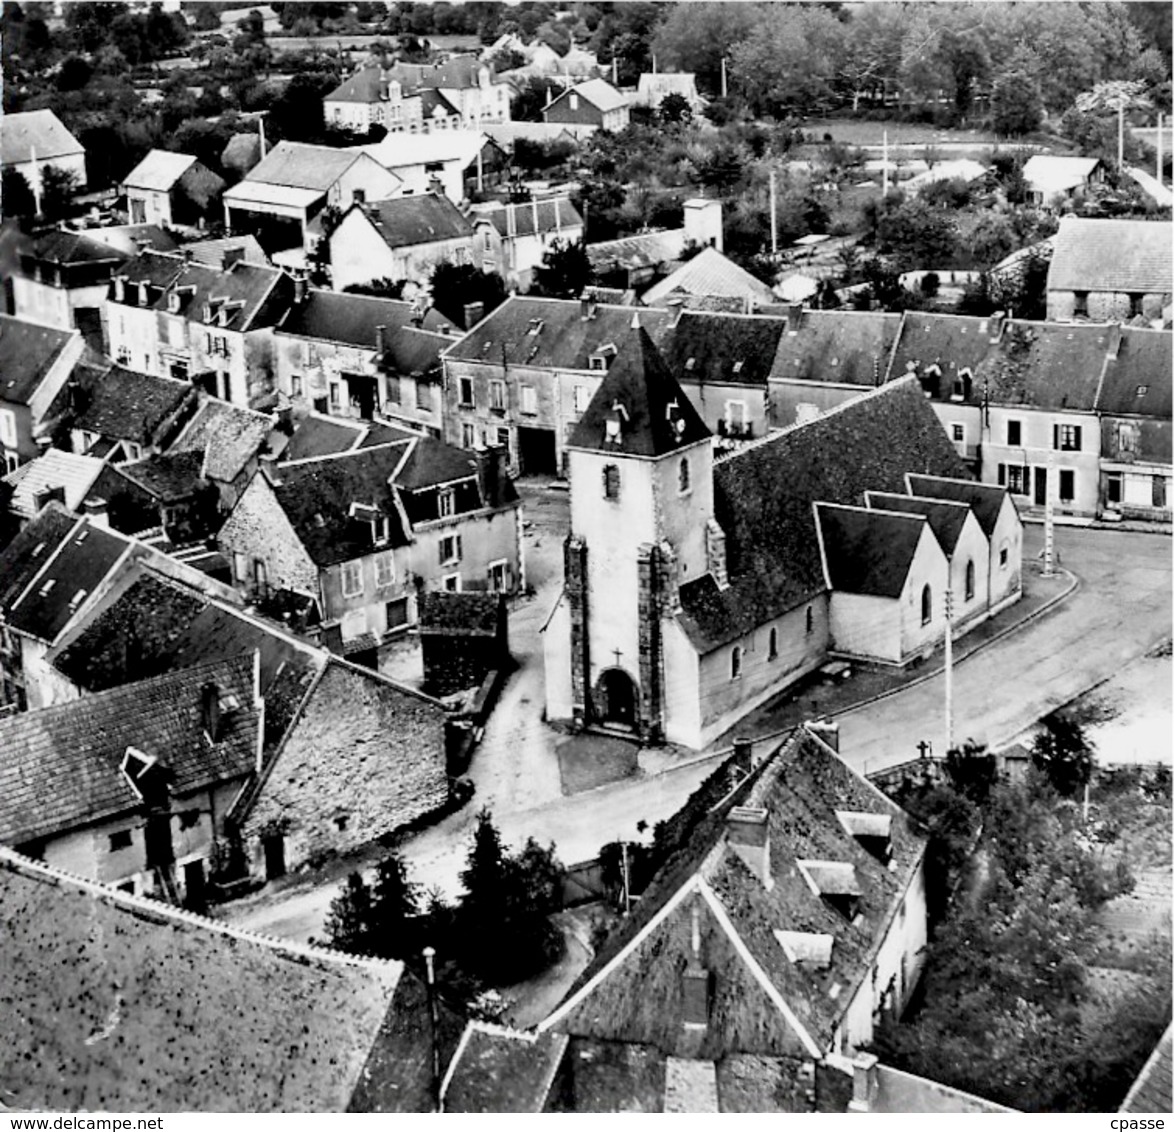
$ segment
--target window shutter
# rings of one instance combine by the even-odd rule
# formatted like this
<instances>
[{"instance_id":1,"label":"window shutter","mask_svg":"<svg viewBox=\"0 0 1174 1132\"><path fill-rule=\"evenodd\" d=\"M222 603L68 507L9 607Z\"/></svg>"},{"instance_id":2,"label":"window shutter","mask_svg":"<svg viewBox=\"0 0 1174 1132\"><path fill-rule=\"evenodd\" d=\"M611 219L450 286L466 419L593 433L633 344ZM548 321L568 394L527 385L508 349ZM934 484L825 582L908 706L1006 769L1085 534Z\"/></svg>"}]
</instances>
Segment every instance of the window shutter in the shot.
<instances>
[{"instance_id":1,"label":"window shutter","mask_svg":"<svg viewBox=\"0 0 1174 1132\"><path fill-rule=\"evenodd\" d=\"M1060 446L1060 425L1054 423L1053 428L1053 449L1059 450Z\"/></svg>"},{"instance_id":2,"label":"window shutter","mask_svg":"<svg viewBox=\"0 0 1174 1132\"><path fill-rule=\"evenodd\" d=\"M1082 447L1081 438L1082 440L1082 426L1074 426L1073 432L1074 442L1074 450L1080 451Z\"/></svg>"},{"instance_id":3,"label":"window shutter","mask_svg":"<svg viewBox=\"0 0 1174 1132\"><path fill-rule=\"evenodd\" d=\"M998 466L998 479L997 481L1000 486L1006 486L1006 465L1001 463Z\"/></svg>"},{"instance_id":4,"label":"window shutter","mask_svg":"<svg viewBox=\"0 0 1174 1132\"><path fill-rule=\"evenodd\" d=\"M462 540L461 535L455 535L456 558L459 560L462 556Z\"/></svg>"},{"instance_id":5,"label":"window shutter","mask_svg":"<svg viewBox=\"0 0 1174 1132\"><path fill-rule=\"evenodd\" d=\"M1031 469L1029 465L1024 465L1023 472L1023 488L1024 494L1029 494L1031 489Z\"/></svg>"},{"instance_id":6,"label":"window shutter","mask_svg":"<svg viewBox=\"0 0 1174 1132\"><path fill-rule=\"evenodd\" d=\"M438 560L440 564L444 564L446 560L446 556L445 552L447 539L442 538L438 544Z\"/></svg>"}]
</instances>

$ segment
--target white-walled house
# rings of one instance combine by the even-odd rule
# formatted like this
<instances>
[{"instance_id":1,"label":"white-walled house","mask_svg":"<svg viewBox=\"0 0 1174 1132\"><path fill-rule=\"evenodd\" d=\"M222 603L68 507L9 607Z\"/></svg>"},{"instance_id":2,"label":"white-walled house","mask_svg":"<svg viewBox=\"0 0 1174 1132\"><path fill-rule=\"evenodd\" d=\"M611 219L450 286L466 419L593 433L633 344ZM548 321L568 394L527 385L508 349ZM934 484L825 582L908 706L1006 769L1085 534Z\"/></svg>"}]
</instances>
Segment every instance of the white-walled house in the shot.
<instances>
[{"instance_id":1,"label":"white-walled house","mask_svg":"<svg viewBox=\"0 0 1174 1132\"><path fill-rule=\"evenodd\" d=\"M83 189L87 181L85 149L50 108L30 111L5 113L0 124L0 167L21 174L35 193L41 191L44 168L49 166L73 175L75 190Z\"/></svg>"}]
</instances>

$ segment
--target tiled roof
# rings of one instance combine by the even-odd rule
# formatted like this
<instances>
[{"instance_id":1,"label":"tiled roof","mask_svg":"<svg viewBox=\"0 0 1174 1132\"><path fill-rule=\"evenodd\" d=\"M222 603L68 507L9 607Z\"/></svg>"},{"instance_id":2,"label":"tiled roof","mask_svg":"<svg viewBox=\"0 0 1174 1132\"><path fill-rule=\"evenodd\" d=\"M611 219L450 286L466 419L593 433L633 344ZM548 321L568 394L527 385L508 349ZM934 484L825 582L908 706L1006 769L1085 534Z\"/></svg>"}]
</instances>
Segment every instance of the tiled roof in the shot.
<instances>
[{"instance_id":1,"label":"tiled roof","mask_svg":"<svg viewBox=\"0 0 1174 1132\"><path fill-rule=\"evenodd\" d=\"M313 289L309 289L303 302L292 304L279 326L277 332L368 348L374 351L376 347L377 327L385 327L386 341L390 342L395 332L409 324L413 314L413 305L403 301Z\"/></svg>"},{"instance_id":2,"label":"tiled roof","mask_svg":"<svg viewBox=\"0 0 1174 1132\"><path fill-rule=\"evenodd\" d=\"M95 527L87 520L82 520L57 546L56 550L22 593L14 599L5 611L9 625L19 631L49 643L54 642L75 616L79 607L112 573L131 545L128 540L112 532Z\"/></svg>"},{"instance_id":3,"label":"tiled roof","mask_svg":"<svg viewBox=\"0 0 1174 1132\"><path fill-rule=\"evenodd\" d=\"M341 1112L349 1108L376 1111L429 1111L428 1014L423 987L401 963L379 962L265 938L66 875L0 849L0 899L8 923L0 938L0 960L6 973L5 1010L0 1013L0 1042L6 1050L5 1104L18 1109L60 1111ZM442 1056L449 1053L455 1040L442 1043Z\"/></svg>"},{"instance_id":4,"label":"tiled roof","mask_svg":"<svg viewBox=\"0 0 1174 1132\"><path fill-rule=\"evenodd\" d=\"M194 155L179 153L153 148L142 160L122 181L122 187L157 191L169 191L198 160Z\"/></svg>"},{"instance_id":5,"label":"tiled roof","mask_svg":"<svg viewBox=\"0 0 1174 1132\"><path fill-rule=\"evenodd\" d=\"M1119 1111L1133 1113L1171 1113L1174 1102L1174 1091L1172 1087L1172 1059L1174 1024L1168 1027L1128 1093Z\"/></svg>"},{"instance_id":6,"label":"tiled roof","mask_svg":"<svg viewBox=\"0 0 1174 1132\"><path fill-rule=\"evenodd\" d=\"M936 500L914 497L906 494L868 491L866 495L868 508L925 516L934 535L948 557L952 555L963 530L971 509L969 505L960 501Z\"/></svg>"},{"instance_id":7,"label":"tiled roof","mask_svg":"<svg viewBox=\"0 0 1174 1132\"><path fill-rule=\"evenodd\" d=\"M209 397L200 406L195 415L176 440L170 451L177 452L196 450L204 452L205 460L203 475L222 482L231 482L244 471L250 461L266 450L273 423L269 416Z\"/></svg>"},{"instance_id":8,"label":"tiled roof","mask_svg":"<svg viewBox=\"0 0 1174 1132\"><path fill-rule=\"evenodd\" d=\"M1111 332L1108 326L1047 323L1016 322L1007 326L997 347L991 350L975 370L971 400L977 401L982 391L988 391L991 402L1005 405L1028 405L1044 409L1093 411Z\"/></svg>"},{"instance_id":9,"label":"tiled roof","mask_svg":"<svg viewBox=\"0 0 1174 1132\"><path fill-rule=\"evenodd\" d=\"M171 378L137 372L117 365L102 367L82 365L74 373L80 385L81 407L73 416L71 423L73 428L114 439L123 439L142 444L151 444L164 422L176 415L187 401L195 398L191 384Z\"/></svg>"},{"instance_id":10,"label":"tiled roof","mask_svg":"<svg viewBox=\"0 0 1174 1132\"><path fill-rule=\"evenodd\" d=\"M914 497L944 500L967 504L975 515L984 533L989 539L993 533L1007 493L1004 488L966 480L910 473L906 478L909 492Z\"/></svg>"},{"instance_id":11,"label":"tiled roof","mask_svg":"<svg viewBox=\"0 0 1174 1132\"><path fill-rule=\"evenodd\" d=\"M181 246L183 254L190 255L193 261L212 267L221 267L225 253L240 249L243 253L243 259L247 263L265 266L271 265L271 261L253 235L244 235L197 241Z\"/></svg>"},{"instance_id":12,"label":"tiled roof","mask_svg":"<svg viewBox=\"0 0 1174 1132\"><path fill-rule=\"evenodd\" d=\"M444 114L450 116L459 116L459 109L437 89L425 88L418 91L417 96L420 100L422 113L425 118L432 118L438 108Z\"/></svg>"},{"instance_id":13,"label":"tiled roof","mask_svg":"<svg viewBox=\"0 0 1174 1132\"><path fill-rule=\"evenodd\" d=\"M325 194L361 156L355 151L283 140L273 147L263 160L246 175L245 182L258 183L311 190Z\"/></svg>"},{"instance_id":14,"label":"tiled roof","mask_svg":"<svg viewBox=\"0 0 1174 1132\"><path fill-rule=\"evenodd\" d=\"M445 1076L442 1092L444 1111L462 1113L534 1113L542 1111L569 1041L566 1035L552 1033L532 1034L474 1021L469 1023Z\"/></svg>"},{"instance_id":15,"label":"tiled roof","mask_svg":"<svg viewBox=\"0 0 1174 1132\"><path fill-rule=\"evenodd\" d=\"M827 563L830 587L835 591L891 598L901 597L917 549L926 527L926 517L915 514L896 514L863 508L816 504L816 514Z\"/></svg>"},{"instance_id":16,"label":"tiled roof","mask_svg":"<svg viewBox=\"0 0 1174 1132\"><path fill-rule=\"evenodd\" d=\"M573 431L569 445L599 452L643 456L661 456L709 438L710 432L670 371L646 331L633 315L633 324L618 345L618 353ZM618 433L612 432L612 425L618 419Z\"/></svg>"},{"instance_id":17,"label":"tiled roof","mask_svg":"<svg viewBox=\"0 0 1174 1132\"><path fill-rule=\"evenodd\" d=\"M770 303L774 297L771 288L731 261L715 248L706 247L671 274L644 293L641 300L647 305L658 305L674 295L724 296L749 299L762 303Z\"/></svg>"},{"instance_id":18,"label":"tiled roof","mask_svg":"<svg viewBox=\"0 0 1174 1132\"><path fill-rule=\"evenodd\" d=\"M381 67L376 66L366 66L357 71L324 97L323 102L343 102L376 103L386 96L386 83L382 77Z\"/></svg>"},{"instance_id":19,"label":"tiled roof","mask_svg":"<svg viewBox=\"0 0 1174 1132\"><path fill-rule=\"evenodd\" d=\"M396 198L367 205L358 205L390 248L398 248L471 237L473 229L469 221L445 195L432 193Z\"/></svg>"},{"instance_id":20,"label":"tiled roof","mask_svg":"<svg viewBox=\"0 0 1174 1132\"><path fill-rule=\"evenodd\" d=\"M591 356L606 346L616 347L628 333L635 309L596 304L592 317L583 318L581 303L574 300L542 299L512 296L450 348L445 357L458 361L484 362L496 366L505 364L587 371ZM640 309L640 322L657 344L661 341L671 317L668 311Z\"/></svg>"},{"instance_id":21,"label":"tiled roof","mask_svg":"<svg viewBox=\"0 0 1174 1132\"><path fill-rule=\"evenodd\" d=\"M69 343L78 337L77 331L63 330L5 314L0 314L0 400L15 404L27 404Z\"/></svg>"},{"instance_id":22,"label":"tiled roof","mask_svg":"<svg viewBox=\"0 0 1174 1132\"><path fill-rule=\"evenodd\" d=\"M785 322L777 319L730 315L725 316L685 311L666 337L661 351L671 371L683 382L694 383L724 382L764 386L770 376L781 336L786 328Z\"/></svg>"},{"instance_id":23,"label":"tiled roof","mask_svg":"<svg viewBox=\"0 0 1174 1132\"><path fill-rule=\"evenodd\" d=\"M104 466L100 460L51 448L39 457L23 465L4 479L14 488L10 506L14 513L24 518L30 518L37 513L35 497L39 492L56 487L64 487L66 507L77 512Z\"/></svg>"},{"instance_id":24,"label":"tiled roof","mask_svg":"<svg viewBox=\"0 0 1174 1132\"><path fill-rule=\"evenodd\" d=\"M570 93L577 93L581 99L591 104L604 113L628 106L628 100L624 95L605 80L596 78L577 85L555 98L551 106L557 105L561 100L568 97Z\"/></svg>"},{"instance_id":25,"label":"tiled roof","mask_svg":"<svg viewBox=\"0 0 1174 1132\"><path fill-rule=\"evenodd\" d=\"M71 831L81 826L140 809L142 801L120 768L127 749L132 746L170 771L170 792L177 799L213 786L246 778L256 766L260 713L255 705L254 660L248 656L184 669L52 706L0 719L0 746L6 754L0 769L0 843L14 845ZM223 711L220 734L209 744L202 713L201 692L207 683L216 685L223 701L231 695L239 706Z\"/></svg>"},{"instance_id":26,"label":"tiled roof","mask_svg":"<svg viewBox=\"0 0 1174 1132\"><path fill-rule=\"evenodd\" d=\"M422 633L434 629L458 629L464 632L480 634L496 635L501 601L500 595L492 593L430 591L421 596L419 608L419 628Z\"/></svg>"},{"instance_id":27,"label":"tiled roof","mask_svg":"<svg viewBox=\"0 0 1174 1132\"><path fill-rule=\"evenodd\" d=\"M1171 294L1174 290L1174 226L1168 221L1089 219L1071 217L1061 220L1047 277L1047 290L1053 291L1117 292Z\"/></svg>"},{"instance_id":28,"label":"tiled roof","mask_svg":"<svg viewBox=\"0 0 1174 1132\"><path fill-rule=\"evenodd\" d=\"M206 483L202 476L204 457L200 451L190 451L155 454L143 459L118 465L116 470L128 480L164 504L190 498Z\"/></svg>"},{"instance_id":29,"label":"tiled roof","mask_svg":"<svg viewBox=\"0 0 1174 1132\"><path fill-rule=\"evenodd\" d=\"M32 522L23 528L0 554L0 617L7 617L12 605L77 524L78 519L57 502L46 506Z\"/></svg>"},{"instance_id":30,"label":"tiled roof","mask_svg":"<svg viewBox=\"0 0 1174 1132\"><path fill-rule=\"evenodd\" d=\"M1046 192L1056 192L1079 186L1087 182L1092 173L1100 163L1100 159L1095 157L1060 156L1036 154L1030 157L1023 166L1022 174L1031 189Z\"/></svg>"},{"instance_id":31,"label":"tiled roof","mask_svg":"<svg viewBox=\"0 0 1174 1132\"><path fill-rule=\"evenodd\" d=\"M655 1044L667 1054L714 1060L735 1052L815 1058L827 1051L861 981L866 979L891 926L894 913L923 860L926 843L905 814L802 727L783 742L742 790L734 792L695 829L680 864L670 861L596 956L562 1003L539 1028L595 1039ZM834 861L853 868L860 890L857 916L851 922L812 891L797 865L801 860ZM765 809L768 851L764 856L769 888L730 843L725 822L734 804ZM886 865L846 832L835 812L845 809L891 817L891 864ZM713 976L708 1023L703 1032L690 1032L684 1025L683 969L699 961ZM825 969L791 961L773 934L780 928L834 935L830 964ZM693 955L690 938L697 931L700 953ZM776 1006L779 998L787 1005L789 1016ZM746 965L747 953L758 969Z\"/></svg>"},{"instance_id":32,"label":"tiled roof","mask_svg":"<svg viewBox=\"0 0 1174 1132\"><path fill-rule=\"evenodd\" d=\"M1141 416L1168 422L1172 413L1172 376L1174 372L1174 333L1123 327L1118 355L1107 359L1096 403L1097 410L1102 413L1126 416Z\"/></svg>"},{"instance_id":33,"label":"tiled roof","mask_svg":"<svg viewBox=\"0 0 1174 1132\"><path fill-rule=\"evenodd\" d=\"M901 327L901 316L885 313L802 310L780 339L771 377L775 380L823 381L864 386L877 386L884 380L893 343Z\"/></svg>"},{"instance_id":34,"label":"tiled roof","mask_svg":"<svg viewBox=\"0 0 1174 1132\"><path fill-rule=\"evenodd\" d=\"M583 220L568 196L539 201L535 200L527 203L501 204L490 207L477 205L469 216L473 220L487 219L501 237L524 237L539 234L558 233L565 229L582 228Z\"/></svg>"},{"instance_id":35,"label":"tiled roof","mask_svg":"<svg viewBox=\"0 0 1174 1132\"><path fill-rule=\"evenodd\" d=\"M50 162L55 158L74 155L84 155L84 148L50 108L23 112L8 112L4 114L0 128L0 163L7 165L23 164L32 160L34 150L38 162Z\"/></svg>"},{"instance_id":36,"label":"tiled roof","mask_svg":"<svg viewBox=\"0 0 1174 1132\"><path fill-rule=\"evenodd\" d=\"M860 505L866 490L902 491L906 471L961 477L964 467L915 380L898 381L852 400L813 421L781 431L717 463L714 469L715 518L726 535L729 587L721 591L709 575L681 587L682 625L703 651L720 646L825 591L811 504L817 502Z\"/></svg>"},{"instance_id":37,"label":"tiled roof","mask_svg":"<svg viewBox=\"0 0 1174 1132\"><path fill-rule=\"evenodd\" d=\"M593 270L597 273L604 273L617 269L631 270L644 267L656 267L676 261L683 252L685 245L685 232L682 228L619 238L614 240L587 244L586 251Z\"/></svg>"}]
</instances>

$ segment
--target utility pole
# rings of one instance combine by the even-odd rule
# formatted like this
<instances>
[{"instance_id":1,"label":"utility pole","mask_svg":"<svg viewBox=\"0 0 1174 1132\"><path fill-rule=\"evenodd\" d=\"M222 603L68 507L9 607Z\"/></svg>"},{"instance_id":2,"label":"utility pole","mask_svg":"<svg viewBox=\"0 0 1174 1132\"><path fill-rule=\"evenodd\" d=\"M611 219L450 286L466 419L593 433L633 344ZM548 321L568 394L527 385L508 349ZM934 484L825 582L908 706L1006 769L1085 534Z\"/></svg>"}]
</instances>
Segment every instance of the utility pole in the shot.
<instances>
[{"instance_id":1,"label":"utility pole","mask_svg":"<svg viewBox=\"0 0 1174 1132\"><path fill-rule=\"evenodd\" d=\"M776 182L776 172L772 166L769 173L770 195L770 223L772 256L777 256L778 252L777 225Z\"/></svg>"},{"instance_id":2,"label":"utility pole","mask_svg":"<svg viewBox=\"0 0 1174 1132\"><path fill-rule=\"evenodd\" d=\"M946 721L946 749L947 753L954 748L953 664L953 643L952 620L953 613L952 560L948 560L947 581L945 600L945 699Z\"/></svg>"},{"instance_id":3,"label":"utility pole","mask_svg":"<svg viewBox=\"0 0 1174 1132\"><path fill-rule=\"evenodd\" d=\"M1124 118L1125 104L1123 98L1118 106L1118 170L1119 174L1124 171Z\"/></svg>"},{"instance_id":4,"label":"utility pole","mask_svg":"<svg viewBox=\"0 0 1174 1132\"><path fill-rule=\"evenodd\" d=\"M723 99L727 97L728 93L727 80L727 62L724 55L721 60L721 95Z\"/></svg>"},{"instance_id":5,"label":"utility pole","mask_svg":"<svg viewBox=\"0 0 1174 1132\"><path fill-rule=\"evenodd\" d=\"M613 86L618 86L618 62L616 56L613 54L612 66Z\"/></svg>"},{"instance_id":6,"label":"utility pole","mask_svg":"<svg viewBox=\"0 0 1174 1132\"><path fill-rule=\"evenodd\" d=\"M887 197L889 186L888 151L887 129L883 133L882 156L882 171L883 177L882 200Z\"/></svg>"},{"instance_id":7,"label":"utility pole","mask_svg":"<svg viewBox=\"0 0 1174 1132\"><path fill-rule=\"evenodd\" d=\"M621 843L622 849L622 871L624 895L624 912L625 916L630 914L631 901L630 898L630 878L628 860L628 843L625 841Z\"/></svg>"},{"instance_id":8,"label":"utility pole","mask_svg":"<svg viewBox=\"0 0 1174 1132\"><path fill-rule=\"evenodd\" d=\"M1054 515L1053 492L1054 467L1055 463L1053 450L1048 450L1045 487L1044 560L1043 577L1054 577Z\"/></svg>"},{"instance_id":9,"label":"utility pole","mask_svg":"<svg viewBox=\"0 0 1174 1132\"><path fill-rule=\"evenodd\" d=\"M1157 155L1157 162L1156 176L1160 186L1163 181L1163 114L1159 111L1157 122L1157 139L1156 143Z\"/></svg>"},{"instance_id":10,"label":"utility pole","mask_svg":"<svg viewBox=\"0 0 1174 1132\"><path fill-rule=\"evenodd\" d=\"M439 1113L442 1109L440 1094L441 1081L440 1062L438 1005L436 997L434 963L435 949L427 945L422 952L426 965L426 985L430 1019L431 1057L431 1082L434 1110Z\"/></svg>"},{"instance_id":11,"label":"utility pole","mask_svg":"<svg viewBox=\"0 0 1174 1132\"><path fill-rule=\"evenodd\" d=\"M30 147L30 151L32 179L30 187L34 196L35 208L35 216L40 217L42 213L42 202L43 186L40 166L38 162L35 147Z\"/></svg>"}]
</instances>

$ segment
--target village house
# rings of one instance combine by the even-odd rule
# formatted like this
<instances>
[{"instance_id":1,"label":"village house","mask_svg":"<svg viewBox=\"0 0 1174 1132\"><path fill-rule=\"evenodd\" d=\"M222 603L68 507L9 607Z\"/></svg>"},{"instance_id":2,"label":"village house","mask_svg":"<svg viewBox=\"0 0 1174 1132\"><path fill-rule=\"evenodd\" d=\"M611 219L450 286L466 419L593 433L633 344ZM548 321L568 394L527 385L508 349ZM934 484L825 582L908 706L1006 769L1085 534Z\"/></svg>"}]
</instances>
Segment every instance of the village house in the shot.
<instances>
[{"instance_id":1,"label":"village house","mask_svg":"<svg viewBox=\"0 0 1174 1132\"><path fill-rule=\"evenodd\" d=\"M446 748L446 708L437 700L399 685L372 671L333 657L326 662L299 703L282 740L255 783L233 806L229 819L238 833L252 871L270 881L331 854L351 852L441 809L449 800Z\"/></svg>"},{"instance_id":2,"label":"village house","mask_svg":"<svg viewBox=\"0 0 1174 1132\"><path fill-rule=\"evenodd\" d=\"M824 540L826 558L821 555L816 503L859 509L868 490L903 492L907 470L957 478L963 468L915 380L897 382L715 461L711 434L644 329L637 326L620 342L619 351L568 443L572 525L565 547L565 584L544 629L547 716L588 726L600 723L696 748L712 741L751 709L838 653L904 664L937 646L946 630L947 560L927 519L851 512L859 535L848 532L835 543L857 563L871 564L866 548L884 545L888 528L901 527L906 555L875 564L883 597L915 595L918 604L898 617L899 647L861 649L875 609L834 597L854 573ZM1018 561L1008 561L1005 570L1019 572Z\"/></svg>"},{"instance_id":3,"label":"village house","mask_svg":"<svg viewBox=\"0 0 1174 1132\"><path fill-rule=\"evenodd\" d=\"M1099 158L1035 154L1023 165L1022 174L1028 190L1028 202L1039 207L1055 209L1090 185L1103 183L1105 175L1105 166Z\"/></svg>"},{"instance_id":4,"label":"village house","mask_svg":"<svg viewBox=\"0 0 1174 1132\"><path fill-rule=\"evenodd\" d=\"M0 938L0 963L11 976L5 989L9 1008L0 1013L0 1041L6 1050L6 1106L28 1111L385 1112L430 1112L434 1101L427 1050L431 1026L427 989L406 966L263 937L60 871L7 849L0 849L0 899L10 923ZM463 1022L438 1001L436 1040L442 1064L448 1064Z\"/></svg>"},{"instance_id":5,"label":"village house","mask_svg":"<svg viewBox=\"0 0 1174 1132\"><path fill-rule=\"evenodd\" d=\"M200 552L222 522L219 492L216 486L202 476L204 455L196 450L180 453L154 454L131 461L104 465L93 485L91 494L104 502L111 529L151 541L158 549L168 552L195 547ZM221 561L208 562L212 569L221 569Z\"/></svg>"},{"instance_id":6,"label":"village house","mask_svg":"<svg viewBox=\"0 0 1174 1132\"><path fill-rule=\"evenodd\" d=\"M5 113L0 131L0 165L5 171L12 170L23 177L39 200L45 168L49 166L72 175L74 190L85 188L87 177L84 147L70 132L50 108L30 111Z\"/></svg>"},{"instance_id":7,"label":"village house","mask_svg":"<svg viewBox=\"0 0 1174 1132\"><path fill-rule=\"evenodd\" d=\"M191 380L212 395L245 409L273 392L273 330L294 300L294 281L279 269L247 262L241 248L225 250L218 268L209 267L181 255L146 251L127 262L113 280L106 306L111 355L120 366L181 380Z\"/></svg>"},{"instance_id":8,"label":"village house","mask_svg":"<svg viewBox=\"0 0 1174 1132\"><path fill-rule=\"evenodd\" d=\"M135 224L155 224L168 228L178 225L202 226L215 214L219 213L220 199L227 185L222 178L208 169L193 155L154 149L124 178L121 186L126 196L131 222Z\"/></svg>"},{"instance_id":9,"label":"village house","mask_svg":"<svg viewBox=\"0 0 1174 1132\"><path fill-rule=\"evenodd\" d=\"M396 63L388 72L389 79L398 82L406 95L420 98L424 124L435 118L440 128L479 129L483 123L508 123L511 117L510 86L493 73L492 69L473 54L452 56L442 62L431 64ZM441 115L433 114L438 106L446 112ZM453 121L448 109L454 110L458 121ZM388 125L389 132L397 132L392 125Z\"/></svg>"},{"instance_id":10,"label":"village house","mask_svg":"<svg viewBox=\"0 0 1174 1132\"><path fill-rule=\"evenodd\" d=\"M323 98L323 117L329 126L356 134L366 134L375 126L381 127L391 133L418 132L426 128L423 103L419 95L405 95L402 83L378 65L368 65L361 68ZM432 107L427 123L429 128L444 120L446 127L451 119L459 119L459 113L445 102Z\"/></svg>"},{"instance_id":11,"label":"village house","mask_svg":"<svg viewBox=\"0 0 1174 1132\"><path fill-rule=\"evenodd\" d=\"M439 264L480 265L473 238L473 226L448 198L438 193L426 193L419 196L407 196L372 204L355 204L348 209L329 238L332 286L337 291L380 280L422 282L428 279L433 269Z\"/></svg>"},{"instance_id":12,"label":"village house","mask_svg":"<svg viewBox=\"0 0 1174 1132\"><path fill-rule=\"evenodd\" d=\"M1085 219L1070 216L1061 219L1047 276L1047 319L1065 321L1083 318L1094 322L1125 321L1140 316L1150 325L1163 322L1174 295L1174 261L1170 255L1174 240L1170 221Z\"/></svg>"},{"instance_id":13,"label":"village house","mask_svg":"<svg viewBox=\"0 0 1174 1132\"><path fill-rule=\"evenodd\" d=\"M273 148L245 177L224 194L225 224L235 235L254 234L268 253L295 248L310 254L316 247L321 234L320 226L312 227L327 207L346 209L356 200L381 201L399 193L401 180L363 152L284 141Z\"/></svg>"},{"instance_id":14,"label":"village house","mask_svg":"<svg viewBox=\"0 0 1174 1132\"><path fill-rule=\"evenodd\" d=\"M417 622L419 596L431 589L513 592L524 586L517 495L492 452L478 457L430 438L404 433L394 442L284 463L253 479L220 532L219 546L232 560L234 581L246 591L287 590L315 600L322 614L322 639L334 651L372 663L385 641Z\"/></svg>"},{"instance_id":15,"label":"village house","mask_svg":"<svg viewBox=\"0 0 1174 1132\"><path fill-rule=\"evenodd\" d=\"M473 206L468 216L474 225L474 244L483 270L501 275L511 289L527 291L532 283L534 269L542 264L545 254L556 241L566 245L583 242L584 221L567 196L520 203L496 203Z\"/></svg>"},{"instance_id":16,"label":"village house","mask_svg":"<svg viewBox=\"0 0 1174 1132\"><path fill-rule=\"evenodd\" d=\"M291 400L295 410L368 421L378 417L441 436L443 401L441 353L454 339L421 326L418 307L401 301L299 287L293 303L274 334L276 383L279 391Z\"/></svg>"},{"instance_id":17,"label":"village house","mask_svg":"<svg viewBox=\"0 0 1174 1132\"><path fill-rule=\"evenodd\" d=\"M664 99L670 95L677 95L684 99L694 117L701 116L705 107L705 101L700 95L696 87L696 75L689 73L676 73L655 72L642 73L639 77L633 104L654 110L659 110Z\"/></svg>"},{"instance_id":18,"label":"village house","mask_svg":"<svg viewBox=\"0 0 1174 1132\"><path fill-rule=\"evenodd\" d=\"M357 147L402 180L401 195L441 192L454 204L460 204L476 193L483 193L501 180L508 166L505 153L497 143L480 130L453 130L411 136L390 135L380 143Z\"/></svg>"},{"instance_id":19,"label":"village house","mask_svg":"<svg viewBox=\"0 0 1174 1132\"><path fill-rule=\"evenodd\" d=\"M71 511L79 511L105 466L102 460L53 448L49 449L2 478L13 489L7 510L23 525L34 518L51 498L61 502Z\"/></svg>"},{"instance_id":20,"label":"village house","mask_svg":"<svg viewBox=\"0 0 1174 1132\"><path fill-rule=\"evenodd\" d=\"M628 126L630 113L629 103L625 96L604 79L592 79L571 87L553 99L543 110L543 121L551 123L594 126L606 132L620 132Z\"/></svg>"},{"instance_id":21,"label":"village house","mask_svg":"<svg viewBox=\"0 0 1174 1132\"><path fill-rule=\"evenodd\" d=\"M756 308L774 303L775 296L771 288L727 258L714 246L706 246L665 278L656 283L641 295L641 302L648 306L661 306L675 298L693 306L697 299L721 298L735 300L737 306L748 314L753 313Z\"/></svg>"},{"instance_id":22,"label":"village house","mask_svg":"<svg viewBox=\"0 0 1174 1132\"><path fill-rule=\"evenodd\" d=\"M0 440L5 472L11 472L22 463L34 458L40 450L37 441L49 417L50 409L70 378L86 345L79 331L60 329L26 319L0 314Z\"/></svg>"},{"instance_id":23,"label":"village house","mask_svg":"<svg viewBox=\"0 0 1174 1132\"><path fill-rule=\"evenodd\" d=\"M262 721L255 656L229 661L217 661L150 678L65 703L0 719L0 742L4 750L0 843L76 875L173 903L204 907L215 844L224 837L224 818L232 802L257 771Z\"/></svg>"}]
</instances>

